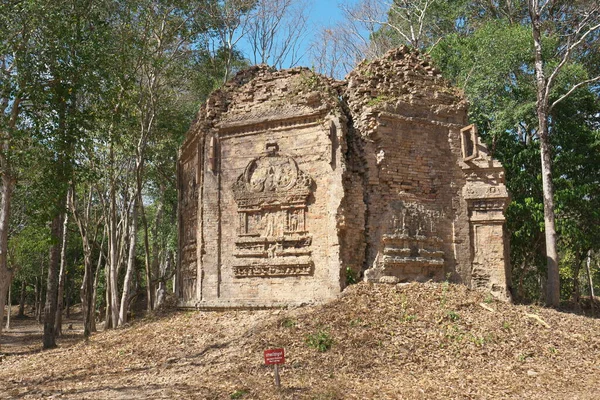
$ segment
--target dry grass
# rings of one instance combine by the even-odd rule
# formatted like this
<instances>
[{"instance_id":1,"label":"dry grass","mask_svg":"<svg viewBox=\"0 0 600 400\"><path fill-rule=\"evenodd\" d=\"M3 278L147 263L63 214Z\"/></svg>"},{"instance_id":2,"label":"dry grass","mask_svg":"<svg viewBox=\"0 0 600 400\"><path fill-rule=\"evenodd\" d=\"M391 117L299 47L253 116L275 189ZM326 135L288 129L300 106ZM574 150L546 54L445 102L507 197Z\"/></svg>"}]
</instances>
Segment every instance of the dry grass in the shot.
<instances>
[{"instance_id":1,"label":"dry grass","mask_svg":"<svg viewBox=\"0 0 600 400\"><path fill-rule=\"evenodd\" d=\"M127 328L98 334L86 342L63 345L57 349L30 355L10 355L0 366L0 381L7 388L0 392L1 398L39 398L52 396L72 399L97 398L310 399L600 399L600 320L533 306L517 306L493 301L462 286L445 284L413 284L402 286L373 285L361 283L350 288L337 300L322 306L288 310L212 312L180 312L144 320ZM281 370L282 390L275 390L272 379L272 369L263 365L262 350L280 346L286 349L286 363ZM307 344L307 336L320 350Z\"/></svg>"}]
</instances>

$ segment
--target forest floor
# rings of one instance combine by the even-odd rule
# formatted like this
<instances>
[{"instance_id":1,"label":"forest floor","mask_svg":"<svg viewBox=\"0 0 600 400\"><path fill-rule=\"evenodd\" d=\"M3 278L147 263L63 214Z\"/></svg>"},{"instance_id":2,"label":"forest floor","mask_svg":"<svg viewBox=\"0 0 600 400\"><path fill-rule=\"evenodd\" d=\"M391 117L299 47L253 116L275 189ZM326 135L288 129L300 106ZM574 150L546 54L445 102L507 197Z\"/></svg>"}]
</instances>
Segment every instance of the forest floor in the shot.
<instances>
[{"instance_id":1,"label":"forest floor","mask_svg":"<svg viewBox=\"0 0 600 400\"><path fill-rule=\"evenodd\" d=\"M5 358L0 365L0 398L131 399L159 398L214 399L506 399L600 399L600 319L531 305L514 305L496 301L459 285L439 284L377 285L362 283L349 287L340 298L321 306L260 311L184 312L167 311L139 320L124 328L95 334L87 341L81 340L80 326L76 325L59 339L57 349L40 352L41 331L34 320L13 320L13 329L1 341ZM281 390L273 385L273 369L264 365L263 349L285 347L286 362L281 369Z\"/></svg>"}]
</instances>

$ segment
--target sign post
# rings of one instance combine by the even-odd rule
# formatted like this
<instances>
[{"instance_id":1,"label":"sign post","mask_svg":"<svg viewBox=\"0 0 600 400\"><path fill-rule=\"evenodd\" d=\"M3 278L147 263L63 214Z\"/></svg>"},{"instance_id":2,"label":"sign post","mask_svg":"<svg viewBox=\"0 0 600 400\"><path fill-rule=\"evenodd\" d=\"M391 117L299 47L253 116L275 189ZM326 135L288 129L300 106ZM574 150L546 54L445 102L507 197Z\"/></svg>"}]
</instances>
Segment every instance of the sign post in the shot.
<instances>
[{"instance_id":1,"label":"sign post","mask_svg":"<svg viewBox=\"0 0 600 400\"><path fill-rule=\"evenodd\" d=\"M279 369L279 364L285 363L285 354L283 348L279 348L277 349L269 349L264 351L264 359L266 365L274 365L275 384L279 389L281 386L280 382Z\"/></svg>"}]
</instances>

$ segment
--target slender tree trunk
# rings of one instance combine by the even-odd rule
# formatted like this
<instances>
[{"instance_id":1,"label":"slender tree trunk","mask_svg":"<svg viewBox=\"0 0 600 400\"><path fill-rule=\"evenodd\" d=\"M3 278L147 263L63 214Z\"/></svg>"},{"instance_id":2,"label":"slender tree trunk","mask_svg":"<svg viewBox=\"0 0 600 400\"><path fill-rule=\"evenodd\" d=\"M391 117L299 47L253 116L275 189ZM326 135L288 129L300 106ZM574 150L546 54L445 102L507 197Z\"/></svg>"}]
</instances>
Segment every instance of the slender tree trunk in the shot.
<instances>
[{"instance_id":1,"label":"slender tree trunk","mask_svg":"<svg viewBox=\"0 0 600 400\"><path fill-rule=\"evenodd\" d=\"M11 132L15 128L19 114L20 109L21 97L17 96L14 100L11 107L10 116L7 130L1 132L0 155L1 182L0 195L0 336L2 333L2 325L5 303L10 285L13 277L13 272L8 266L8 237L10 210L15 181L12 175L12 171L8 156L10 154ZM7 102L3 105L2 114L6 111L8 106Z\"/></svg>"},{"instance_id":2,"label":"slender tree trunk","mask_svg":"<svg viewBox=\"0 0 600 400\"><path fill-rule=\"evenodd\" d=\"M39 282L38 286L39 290L38 302L37 311L38 309L37 320L39 323L43 323L44 312L43 307L43 303L45 295L44 288L45 265L44 255L42 255L40 259L41 269L41 274L39 278Z\"/></svg>"},{"instance_id":3,"label":"slender tree trunk","mask_svg":"<svg viewBox=\"0 0 600 400\"><path fill-rule=\"evenodd\" d=\"M78 227L83 246L84 262L84 275L80 291L80 295L82 307L84 334L85 338L89 337L94 328L93 325L95 322L95 309L92 264L92 250L89 237L90 211L92 200L92 190L90 190L85 210L82 215L77 208L76 203L76 193L72 187L69 192L69 200L68 204L70 208ZM99 254L102 255L102 247Z\"/></svg>"},{"instance_id":4,"label":"slender tree trunk","mask_svg":"<svg viewBox=\"0 0 600 400\"><path fill-rule=\"evenodd\" d=\"M166 297L167 291L167 287L166 283L168 278L167 276L172 267L172 254L168 249L165 258L164 267L161 268L160 278L159 285L157 291L157 297L156 308L160 307L164 302Z\"/></svg>"},{"instance_id":5,"label":"slender tree trunk","mask_svg":"<svg viewBox=\"0 0 600 400\"><path fill-rule=\"evenodd\" d=\"M137 215L138 197L135 196L133 205L130 229L130 240L128 258L126 273L124 280L123 287L118 324L120 326L127 322L127 314L129 309L129 305L131 289L131 282L135 268L135 257L137 233Z\"/></svg>"},{"instance_id":6,"label":"slender tree trunk","mask_svg":"<svg viewBox=\"0 0 600 400\"><path fill-rule=\"evenodd\" d=\"M81 296L83 320L84 332L84 337L88 338L91 333L91 326L90 328L91 321L95 317L90 313L93 309L92 300L92 282L91 259L89 248L84 244L84 275L81 288Z\"/></svg>"},{"instance_id":7,"label":"slender tree trunk","mask_svg":"<svg viewBox=\"0 0 600 400\"><path fill-rule=\"evenodd\" d=\"M37 276L35 279L34 290L34 317L39 321L38 317L40 304L39 306L39 284Z\"/></svg>"},{"instance_id":8,"label":"slender tree trunk","mask_svg":"<svg viewBox=\"0 0 600 400\"><path fill-rule=\"evenodd\" d=\"M560 299L560 279L558 261L558 256L555 224L554 201L554 189L551 177L552 177L551 167L552 163L548 137L546 119L544 119L543 128L547 132L540 136L541 153L542 163L542 178L544 205L544 219L546 250L547 268L546 303L555 307L559 305Z\"/></svg>"},{"instance_id":9,"label":"slender tree trunk","mask_svg":"<svg viewBox=\"0 0 600 400\"><path fill-rule=\"evenodd\" d=\"M593 305L595 301L594 287L593 280L590 267L591 263L591 250L588 250L587 255L586 264L586 268L589 286L590 290L590 294L592 302Z\"/></svg>"},{"instance_id":10,"label":"slender tree trunk","mask_svg":"<svg viewBox=\"0 0 600 400\"><path fill-rule=\"evenodd\" d=\"M560 280L558 264L558 255L556 243L555 215L554 210L554 189L552 181L552 160L549 139L548 116L549 118L548 95L546 88L547 82L544 70L544 64L542 52L541 25L538 3L534 1L534 4L530 4L530 14L532 22L532 32L534 41L537 100L538 134L540 145L544 210L544 219L546 250L547 268L546 301L548 305L555 307L560 304Z\"/></svg>"},{"instance_id":11,"label":"slender tree trunk","mask_svg":"<svg viewBox=\"0 0 600 400\"><path fill-rule=\"evenodd\" d=\"M142 222L144 229L144 252L145 260L146 282L147 308L148 311L152 311L154 302L153 295L154 294L152 280L152 274L150 262L150 254L148 229L148 225L143 202L141 198L142 190L144 163L144 150L146 143L145 135L144 132L148 132L151 128L152 122L155 116L151 115L149 126L147 130L142 129L142 133L140 141L138 142L136 160L136 188L135 201L140 208ZM136 226L136 235L137 233L137 224Z\"/></svg>"},{"instance_id":12,"label":"slender tree trunk","mask_svg":"<svg viewBox=\"0 0 600 400\"><path fill-rule=\"evenodd\" d=\"M153 287L151 266L150 259L148 227L147 221L143 204L140 204L141 213L142 221L144 228L144 243L145 259L146 281L147 303L147 310L152 311L154 307L154 291Z\"/></svg>"},{"instance_id":13,"label":"slender tree trunk","mask_svg":"<svg viewBox=\"0 0 600 400\"><path fill-rule=\"evenodd\" d=\"M572 300L579 305L581 294L579 278L581 267L583 260L580 252L577 252L575 259L575 264L573 267L573 280L572 282L573 286Z\"/></svg>"},{"instance_id":14,"label":"slender tree trunk","mask_svg":"<svg viewBox=\"0 0 600 400\"><path fill-rule=\"evenodd\" d=\"M6 171L1 175L2 186L0 190L0 336L2 334L4 310L8 293L12 280L13 272L8 267L7 251L8 249L8 238L9 220L11 200L14 183ZM0 159L0 163L5 164L4 155ZM3 144L3 152L7 148L7 144Z\"/></svg>"},{"instance_id":15,"label":"slender tree trunk","mask_svg":"<svg viewBox=\"0 0 600 400\"><path fill-rule=\"evenodd\" d=\"M58 277L60 258L60 243L57 239L61 238L62 234L62 214L58 214L53 220L51 229L52 235L56 242L51 249L49 266L48 271L46 298L44 312L44 323L43 348L47 349L56 347L55 317L57 305L58 285Z\"/></svg>"},{"instance_id":16,"label":"slender tree trunk","mask_svg":"<svg viewBox=\"0 0 600 400\"><path fill-rule=\"evenodd\" d=\"M1 177L2 185L0 196L0 334L2 334L4 310L8 293L12 280L13 272L8 267L8 238L9 220L11 200L14 182L5 170ZM8 143L2 144L2 152L7 151ZM0 164L7 164L3 155L0 159Z\"/></svg>"},{"instance_id":17,"label":"slender tree trunk","mask_svg":"<svg viewBox=\"0 0 600 400\"><path fill-rule=\"evenodd\" d=\"M27 285L24 279L21 283L21 288L19 304L19 310L18 317L24 317L26 290Z\"/></svg>"},{"instance_id":18,"label":"slender tree trunk","mask_svg":"<svg viewBox=\"0 0 600 400\"><path fill-rule=\"evenodd\" d=\"M105 321L104 330L113 328L112 321L112 311L111 302L112 296L110 271L111 269L110 263L108 260L105 264L105 277L106 285L105 300L106 304L104 320Z\"/></svg>"},{"instance_id":19,"label":"slender tree trunk","mask_svg":"<svg viewBox=\"0 0 600 400\"><path fill-rule=\"evenodd\" d=\"M99 275L101 266L102 256L102 243L100 249L100 253L96 269L94 276L93 287L93 292L91 304L90 317L90 332L96 332L97 328L96 326L95 311L96 304L97 298L97 291L99 280Z\"/></svg>"},{"instance_id":20,"label":"slender tree trunk","mask_svg":"<svg viewBox=\"0 0 600 400\"><path fill-rule=\"evenodd\" d=\"M154 308L158 307L159 301L159 293L161 289L160 286L163 283L162 279L164 276L161 270L162 263L161 259L159 226L162 224L163 210L163 204L161 201L157 208L152 230L152 234L153 238L152 243L152 259L151 266L152 276L156 279L160 279L158 283L159 287L153 290L155 300L153 303ZM162 187L160 191L165 191ZM148 235L146 232L146 238Z\"/></svg>"},{"instance_id":21,"label":"slender tree trunk","mask_svg":"<svg viewBox=\"0 0 600 400\"><path fill-rule=\"evenodd\" d=\"M12 303L12 295L11 297L12 291L12 285L9 285L7 306L8 304L7 316L6 331L10 330L11 326Z\"/></svg>"},{"instance_id":22,"label":"slender tree trunk","mask_svg":"<svg viewBox=\"0 0 600 400\"><path fill-rule=\"evenodd\" d=\"M107 303L107 309L109 309L108 304L110 302L110 309L111 327L116 328L118 324L119 311L118 284L119 260L117 230L117 214L116 191L116 183L113 176L112 178L110 193L109 218L109 274L107 275L107 279L110 283L110 296ZM111 146L111 155L113 150Z\"/></svg>"},{"instance_id":23,"label":"slender tree trunk","mask_svg":"<svg viewBox=\"0 0 600 400\"><path fill-rule=\"evenodd\" d=\"M63 225L62 234L59 278L58 286L57 305L55 319L55 332L57 336L61 336L62 332L62 316L64 305L65 277L66 279L66 259L68 228L69 214L65 212L63 219L64 220Z\"/></svg>"}]
</instances>

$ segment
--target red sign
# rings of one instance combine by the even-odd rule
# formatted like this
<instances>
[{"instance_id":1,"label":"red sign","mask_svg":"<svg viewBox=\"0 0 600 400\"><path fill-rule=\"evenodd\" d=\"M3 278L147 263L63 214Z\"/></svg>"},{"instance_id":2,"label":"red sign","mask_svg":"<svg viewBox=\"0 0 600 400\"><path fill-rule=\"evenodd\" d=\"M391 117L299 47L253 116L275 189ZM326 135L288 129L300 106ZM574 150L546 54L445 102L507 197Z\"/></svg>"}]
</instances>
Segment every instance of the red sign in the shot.
<instances>
[{"instance_id":1,"label":"red sign","mask_svg":"<svg viewBox=\"0 0 600 400\"><path fill-rule=\"evenodd\" d=\"M266 365L281 364L285 363L285 356L283 347L278 349L269 349L264 351L264 355L265 363Z\"/></svg>"}]
</instances>

